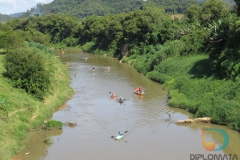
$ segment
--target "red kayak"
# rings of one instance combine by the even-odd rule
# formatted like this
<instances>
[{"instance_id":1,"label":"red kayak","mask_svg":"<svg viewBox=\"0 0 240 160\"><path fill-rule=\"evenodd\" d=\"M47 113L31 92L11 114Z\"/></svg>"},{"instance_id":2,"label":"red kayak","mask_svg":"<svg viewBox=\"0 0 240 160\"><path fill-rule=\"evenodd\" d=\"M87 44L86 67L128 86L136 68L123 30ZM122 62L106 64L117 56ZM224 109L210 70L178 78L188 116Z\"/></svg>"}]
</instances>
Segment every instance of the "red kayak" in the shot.
<instances>
[{"instance_id":1,"label":"red kayak","mask_svg":"<svg viewBox=\"0 0 240 160\"><path fill-rule=\"evenodd\" d=\"M138 95L142 95L146 93L145 91L140 91L136 92L134 91L133 93Z\"/></svg>"}]
</instances>

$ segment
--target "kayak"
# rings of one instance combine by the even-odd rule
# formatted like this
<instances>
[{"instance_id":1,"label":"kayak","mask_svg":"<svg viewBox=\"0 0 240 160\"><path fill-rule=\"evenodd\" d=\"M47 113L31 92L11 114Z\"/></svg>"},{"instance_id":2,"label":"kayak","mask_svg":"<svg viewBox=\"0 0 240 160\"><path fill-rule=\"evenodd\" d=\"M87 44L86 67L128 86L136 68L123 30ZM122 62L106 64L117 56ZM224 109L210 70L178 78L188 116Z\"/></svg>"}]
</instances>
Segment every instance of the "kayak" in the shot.
<instances>
[{"instance_id":1,"label":"kayak","mask_svg":"<svg viewBox=\"0 0 240 160\"><path fill-rule=\"evenodd\" d=\"M115 140L119 140L123 138L124 136L124 134L118 134L115 138Z\"/></svg>"},{"instance_id":2,"label":"kayak","mask_svg":"<svg viewBox=\"0 0 240 160\"><path fill-rule=\"evenodd\" d=\"M119 99L118 101L119 103L123 103L124 101L124 99Z\"/></svg>"},{"instance_id":3,"label":"kayak","mask_svg":"<svg viewBox=\"0 0 240 160\"><path fill-rule=\"evenodd\" d=\"M145 91L137 92L134 91L133 93L138 95L142 95L146 93Z\"/></svg>"}]
</instances>

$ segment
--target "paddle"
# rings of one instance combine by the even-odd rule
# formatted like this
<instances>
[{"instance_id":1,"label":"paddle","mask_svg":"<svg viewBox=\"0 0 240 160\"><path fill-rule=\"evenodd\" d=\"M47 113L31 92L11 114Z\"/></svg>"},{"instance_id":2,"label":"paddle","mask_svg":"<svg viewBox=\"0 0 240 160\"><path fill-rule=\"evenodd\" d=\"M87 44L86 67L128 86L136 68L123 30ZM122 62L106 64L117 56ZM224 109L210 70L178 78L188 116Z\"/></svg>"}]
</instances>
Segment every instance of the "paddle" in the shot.
<instances>
[{"instance_id":1,"label":"paddle","mask_svg":"<svg viewBox=\"0 0 240 160\"><path fill-rule=\"evenodd\" d=\"M111 138L117 137L115 136L111 136ZM125 133L129 132L127 131L123 132Z\"/></svg>"},{"instance_id":2,"label":"paddle","mask_svg":"<svg viewBox=\"0 0 240 160\"><path fill-rule=\"evenodd\" d=\"M121 99L125 101L127 99ZM118 102L120 99L117 99Z\"/></svg>"}]
</instances>

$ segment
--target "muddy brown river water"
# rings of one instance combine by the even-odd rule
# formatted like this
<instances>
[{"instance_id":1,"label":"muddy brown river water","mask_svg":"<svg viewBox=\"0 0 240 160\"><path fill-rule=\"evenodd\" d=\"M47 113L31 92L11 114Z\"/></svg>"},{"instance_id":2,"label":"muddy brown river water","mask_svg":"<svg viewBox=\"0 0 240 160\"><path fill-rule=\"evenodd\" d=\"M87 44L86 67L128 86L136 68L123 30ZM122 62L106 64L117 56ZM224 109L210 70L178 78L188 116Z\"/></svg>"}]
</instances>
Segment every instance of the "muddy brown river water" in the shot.
<instances>
[{"instance_id":1,"label":"muddy brown river water","mask_svg":"<svg viewBox=\"0 0 240 160\"><path fill-rule=\"evenodd\" d=\"M187 160L192 159L197 160L197 155L211 159L211 155L218 154L224 156L224 154L236 154L240 159L240 134L223 126L211 124L196 124L180 126L175 124L177 120L192 118L192 115L185 111L180 109L175 109L167 106L167 91L163 90L162 85L148 79L134 69L130 65L121 63L108 57L93 55L76 51L66 51L62 56L61 51L57 51L56 55L60 56L62 61L69 63L69 71L72 78L71 86L75 92L72 99L66 102L66 106L54 113L52 119L58 120L64 122L69 121L73 121L78 124L74 127L64 126L62 131L52 131L44 133L30 132L27 137L23 142L27 148L17 156L18 159L25 160ZM218 128L223 130L229 135L229 143L225 149L220 151L209 151L205 150L202 144L202 128ZM211 141L215 143L217 149L221 146L224 140L223 136L219 133L215 131L208 131L205 136L206 142ZM141 85L147 93L141 97L133 94L134 88ZM118 130L124 131L128 131L124 136L123 140L116 141L110 137L117 134ZM53 145L48 145L42 142L47 136L53 141ZM123 104L117 103L117 99L121 96L126 99ZM109 92L114 92L118 97L111 99ZM172 113L170 121L166 112ZM95 68L95 72L91 71L93 65ZM108 65L112 68L110 70L106 69Z\"/></svg>"}]
</instances>

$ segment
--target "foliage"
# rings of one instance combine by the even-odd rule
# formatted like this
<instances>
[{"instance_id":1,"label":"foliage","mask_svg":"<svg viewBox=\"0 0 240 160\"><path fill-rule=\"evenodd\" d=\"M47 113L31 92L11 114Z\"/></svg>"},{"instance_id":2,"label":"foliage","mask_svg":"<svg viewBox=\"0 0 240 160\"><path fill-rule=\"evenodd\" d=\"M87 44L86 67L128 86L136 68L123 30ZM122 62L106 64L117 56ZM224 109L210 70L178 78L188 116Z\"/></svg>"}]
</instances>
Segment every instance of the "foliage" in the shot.
<instances>
[{"instance_id":1,"label":"foliage","mask_svg":"<svg viewBox=\"0 0 240 160\"><path fill-rule=\"evenodd\" d=\"M1 48L5 49L8 53L9 50L14 49L20 46L21 47L23 43L23 39L20 38L15 32L11 31L6 31L8 32L6 32L1 33L0 31L0 48Z\"/></svg>"},{"instance_id":2,"label":"foliage","mask_svg":"<svg viewBox=\"0 0 240 160\"><path fill-rule=\"evenodd\" d=\"M45 125L45 129L48 130L61 129L62 129L62 122L54 120L52 120L48 121Z\"/></svg>"},{"instance_id":3,"label":"foliage","mask_svg":"<svg viewBox=\"0 0 240 160\"><path fill-rule=\"evenodd\" d=\"M200 17L200 21L204 24L217 20L221 18L227 17L229 13L229 7L224 1L220 0L206 0L204 4L202 9Z\"/></svg>"},{"instance_id":4,"label":"foliage","mask_svg":"<svg viewBox=\"0 0 240 160\"><path fill-rule=\"evenodd\" d=\"M33 41L39 43L41 43L47 45L49 42L54 43L61 43L64 39L69 38L74 32L73 38L76 38L79 34L77 29L75 27L80 24L79 23L77 19L69 15L61 15L55 14L57 15L49 15L38 17L32 17L25 19L14 19L10 21L9 20L6 24L10 26L15 30L21 30L25 32L20 32L23 37L24 37L26 41Z\"/></svg>"},{"instance_id":5,"label":"foliage","mask_svg":"<svg viewBox=\"0 0 240 160\"><path fill-rule=\"evenodd\" d=\"M15 88L10 84L12 84L11 80L3 76L6 71L4 67L4 60L8 53L4 55L0 54L0 97L1 105L7 106L8 116L6 116L6 112L1 112L3 110L0 110L0 117L1 117L0 124L1 131L0 132L0 144L1 148L0 153L0 159L5 159L3 160L11 159L14 155L18 154L20 150L24 147L21 140L26 137L26 131L30 129L36 129L42 125L43 121L50 117L54 109L59 106L65 103L65 100L73 93L69 85L70 80L68 71L66 66L61 63L59 59L57 59L53 56L48 56L48 60L51 61L54 68L58 68L51 77L51 85L50 83L51 92L45 94L44 101L40 101L32 96L28 94L22 89ZM45 104L43 103L48 102Z\"/></svg>"},{"instance_id":6,"label":"foliage","mask_svg":"<svg viewBox=\"0 0 240 160\"><path fill-rule=\"evenodd\" d=\"M220 78L232 79L233 80L238 81L240 77L239 78L240 68L239 69L240 60L239 62L240 56L240 49L238 44L239 40L239 29L240 21L239 17L235 17L234 15L227 18L223 19L217 24L215 26L216 29L211 31L212 42L210 48L211 46L209 53L210 53L210 57L214 59L214 64L215 64L213 69L219 74Z\"/></svg>"},{"instance_id":7,"label":"foliage","mask_svg":"<svg viewBox=\"0 0 240 160\"><path fill-rule=\"evenodd\" d=\"M168 0L153 0L150 2L146 1L132 0L124 0L120 1L112 0L97 1L93 0L70 0L72 1L66 0L56 0L51 3L47 4L38 3L37 5L21 15L20 18L26 18L32 16L38 17L39 16L45 14L52 13L56 14L58 13L65 14L69 14L77 17L81 19L85 17L95 15L100 16L104 16L109 14L128 13L134 11L138 9L142 9L145 4L148 3L153 3L155 7L156 6L160 7L163 6L166 13L173 14L178 13L182 14L185 13L188 7L193 4L202 4L195 0L186 0L182 1Z\"/></svg>"},{"instance_id":8,"label":"foliage","mask_svg":"<svg viewBox=\"0 0 240 160\"><path fill-rule=\"evenodd\" d=\"M46 46L39 43L25 41L26 44L32 49L38 51L38 53L44 54L48 54L53 56L54 54L53 50Z\"/></svg>"},{"instance_id":9,"label":"foliage","mask_svg":"<svg viewBox=\"0 0 240 160\"><path fill-rule=\"evenodd\" d=\"M0 23L0 30L1 32L4 31L2 32L12 31L13 29L9 26L2 23Z\"/></svg>"},{"instance_id":10,"label":"foliage","mask_svg":"<svg viewBox=\"0 0 240 160\"><path fill-rule=\"evenodd\" d=\"M6 99L1 97L0 100L0 111L1 118L4 118L8 116L8 112L9 112L11 105L10 107L10 102ZM2 111L3 113L2 115L1 113Z\"/></svg>"},{"instance_id":11,"label":"foliage","mask_svg":"<svg viewBox=\"0 0 240 160\"><path fill-rule=\"evenodd\" d=\"M47 68L47 64L45 59L39 54L35 51L28 49L18 49L20 50L10 52L6 55L5 66L7 73L6 73L8 77L12 80L15 87L25 89L27 93L31 94L40 99L42 99L44 95L44 93L48 90L50 81L50 73Z\"/></svg>"},{"instance_id":12,"label":"foliage","mask_svg":"<svg viewBox=\"0 0 240 160\"><path fill-rule=\"evenodd\" d=\"M38 5L42 12L47 11L57 13L69 13L67 6L71 6L72 14L77 15L81 20L65 14L49 14L42 16L36 15L32 17L24 19L14 19L7 22L7 24L30 41L35 41L35 39L30 34L39 35L41 39L36 39L40 42L50 39L50 43L60 47L73 46L80 46L85 51L97 54L107 53L132 65L140 72L144 74L149 78L158 82L164 83L165 88L170 89L169 94L170 97L169 104L174 107L182 108L190 112L194 113L196 117L211 116L214 123L224 124L234 129L239 130L239 90L237 87L239 84L240 62L239 51L239 18L235 14L235 10L231 10L223 1L213 0L206 0L203 5L199 5L193 1L177 1L155 0L151 2L119 1L112 1L108 0L104 1L73 1L57 0L48 5ZM182 20L172 19L165 13L185 13L187 11L186 15ZM107 13L117 13L121 10L126 12L117 14L110 14L106 16L101 16ZM107 7L115 5L113 11ZM188 4L196 4L194 5L187 9ZM27 13L29 17L33 10ZM83 4L85 8L78 7ZM110 2L112 4L102 6ZM162 4L165 8L160 7ZM164 4L168 4L167 8ZM2 32L4 35L6 31Z\"/></svg>"},{"instance_id":13,"label":"foliage","mask_svg":"<svg viewBox=\"0 0 240 160\"><path fill-rule=\"evenodd\" d=\"M198 22L198 20L201 24L205 25L214 21L216 21L222 18L224 18L228 17L230 12L230 8L228 4L221 0L206 0L203 5L202 7L195 5L193 5L187 9L187 14L186 12L187 17L187 21L190 23Z\"/></svg>"},{"instance_id":14,"label":"foliage","mask_svg":"<svg viewBox=\"0 0 240 160\"><path fill-rule=\"evenodd\" d=\"M46 138L44 141L44 143L48 144L52 144L53 143L50 138Z\"/></svg>"}]
</instances>

